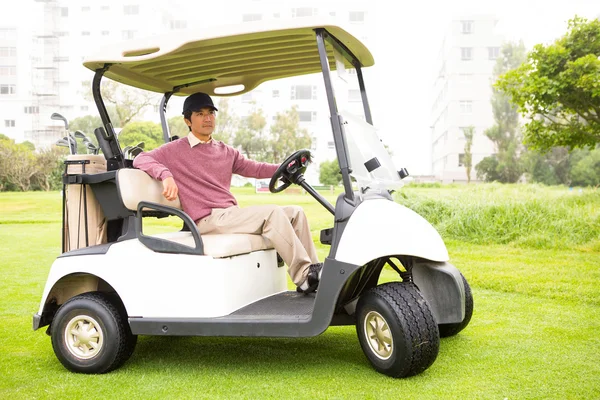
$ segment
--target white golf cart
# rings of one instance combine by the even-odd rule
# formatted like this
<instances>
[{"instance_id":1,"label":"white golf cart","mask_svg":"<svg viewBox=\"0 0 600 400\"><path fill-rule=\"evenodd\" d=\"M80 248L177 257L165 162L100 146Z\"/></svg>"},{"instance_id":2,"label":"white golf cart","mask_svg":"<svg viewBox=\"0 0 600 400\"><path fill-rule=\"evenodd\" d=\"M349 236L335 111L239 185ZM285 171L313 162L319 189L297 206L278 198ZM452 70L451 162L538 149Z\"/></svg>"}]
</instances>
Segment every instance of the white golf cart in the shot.
<instances>
[{"instance_id":1,"label":"white golf cart","mask_svg":"<svg viewBox=\"0 0 600 400\"><path fill-rule=\"evenodd\" d=\"M394 377L414 376L428 368L438 356L440 337L455 335L470 322L473 306L470 288L461 273L449 263L446 247L436 230L422 217L393 201L389 191L400 187L407 171L397 171L374 130L361 68L373 65L372 53L358 40L339 26L318 20L300 19L289 21L251 23L129 42L122 49L114 46L86 60L83 65L95 72L92 90L104 126L94 131L104 155L69 157L64 178L66 192L64 208L63 252L52 265L38 312L33 319L34 330L47 325L56 356L67 369L77 372L102 373L118 368L132 355L138 335L307 337L319 335L332 325L355 325L362 349L376 370ZM258 235L200 235L192 219L182 210L179 201L167 201L161 194L163 186L125 160L99 91L103 75L124 84L164 94L160 112L165 141L172 141L166 119L167 102L172 95L187 95L200 91L217 96L219 88L241 85L236 94L248 92L266 80L322 72L330 112L332 131L344 188L334 207L306 182L303 175L310 161L310 151L299 150L283 162L270 183L271 192L281 191L293 183L301 186L332 214L332 228L321 231L320 242L331 246L317 292L309 295L286 290L286 271L269 242ZM358 79L365 119L337 109L332 80L347 67L357 72L346 76ZM184 221L183 231L151 235L144 234L142 217L176 215ZM378 285L381 270L386 264L398 273L397 281Z\"/></svg>"}]
</instances>

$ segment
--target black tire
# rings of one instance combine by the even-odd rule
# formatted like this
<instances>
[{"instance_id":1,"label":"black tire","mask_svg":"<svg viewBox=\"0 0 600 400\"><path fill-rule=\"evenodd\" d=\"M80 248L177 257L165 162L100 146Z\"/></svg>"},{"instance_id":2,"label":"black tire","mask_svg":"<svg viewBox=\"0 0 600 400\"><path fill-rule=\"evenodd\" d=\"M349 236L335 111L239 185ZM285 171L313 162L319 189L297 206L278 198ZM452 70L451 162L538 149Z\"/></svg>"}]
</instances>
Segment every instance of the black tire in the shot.
<instances>
[{"instance_id":1,"label":"black tire","mask_svg":"<svg viewBox=\"0 0 600 400\"><path fill-rule=\"evenodd\" d=\"M465 316L462 322L458 323L448 324L440 324L438 325L440 337L448 337L453 336L457 334L465 328L469 323L472 317L474 304L473 302L473 298L471 289L465 277L461 274L465 290Z\"/></svg>"},{"instance_id":2,"label":"black tire","mask_svg":"<svg viewBox=\"0 0 600 400\"><path fill-rule=\"evenodd\" d=\"M55 353L60 362L70 371L84 373L105 373L115 369L122 365L132 354L137 338L132 335L126 319L123 314L107 294L99 292L90 292L75 296L63 304L56 313L52 324L51 335L52 345ZM75 331L79 334L69 333Z\"/></svg>"},{"instance_id":3,"label":"black tire","mask_svg":"<svg viewBox=\"0 0 600 400\"><path fill-rule=\"evenodd\" d=\"M440 341L437 326L428 304L416 287L413 283L391 282L371 289L361 296L357 304L356 317L356 323L358 338L364 353L376 370L389 376L398 378L416 375L422 372L432 365L438 355ZM372 331L377 324L381 329Z\"/></svg>"}]
</instances>

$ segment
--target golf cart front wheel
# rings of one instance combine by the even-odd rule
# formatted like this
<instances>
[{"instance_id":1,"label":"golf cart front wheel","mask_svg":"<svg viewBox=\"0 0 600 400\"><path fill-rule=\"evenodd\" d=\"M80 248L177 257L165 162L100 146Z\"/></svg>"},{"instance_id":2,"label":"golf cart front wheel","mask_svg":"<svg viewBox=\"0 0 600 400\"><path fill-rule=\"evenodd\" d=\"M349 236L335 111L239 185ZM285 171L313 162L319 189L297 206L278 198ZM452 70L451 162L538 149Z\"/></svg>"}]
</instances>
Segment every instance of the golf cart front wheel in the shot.
<instances>
[{"instance_id":1,"label":"golf cart front wheel","mask_svg":"<svg viewBox=\"0 0 600 400\"><path fill-rule=\"evenodd\" d=\"M376 370L391 377L406 377L418 374L427 369L435 360L438 354L440 341L437 326L427 303L413 283L393 282L374 287L361 296L358 302L356 314L357 318L356 323L358 338L364 353Z\"/></svg>"},{"instance_id":2,"label":"golf cart front wheel","mask_svg":"<svg viewBox=\"0 0 600 400\"><path fill-rule=\"evenodd\" d=\"M132 335L126 320L116 306L106 294L99 292L90 292L73 297L62 305L57 312L52 323L51 336L53 349L60 362L68 369L74 372L87 373L104 373L115 369L122 365L131 355L137 339Z\"/></svg>"}]
</instances>

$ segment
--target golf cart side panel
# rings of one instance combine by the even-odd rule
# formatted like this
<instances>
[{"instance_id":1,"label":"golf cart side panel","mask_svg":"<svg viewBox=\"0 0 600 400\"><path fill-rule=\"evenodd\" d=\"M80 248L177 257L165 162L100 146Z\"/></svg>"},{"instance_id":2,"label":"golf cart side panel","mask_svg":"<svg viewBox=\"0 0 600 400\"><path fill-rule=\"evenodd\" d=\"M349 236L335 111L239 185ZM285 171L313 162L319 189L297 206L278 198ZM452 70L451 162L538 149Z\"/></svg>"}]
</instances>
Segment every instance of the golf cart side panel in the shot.
<instances>
[{"instance_id":1,"label":"golf cart side panel","mask_svg":"<svg viewBox=\"0 0 600 400\"><path fill-rule=\"evenodd\" d=\"M460 271L450 263L444 262L440 263L424 260L420 260L413 265L412 270L413 280L428 303L432 311L433 316L438 324L443 324L458 323L462 322L465 316L465 289L462 277Z\"/></svg>"},{"instance_id":2,"label":"golf cart side panel","mask_svg":"<svg viewBox=\"0 0 600 400\"><path fill-rule=\"evenodd\" d=\"M335 255L336 260L344 262L363 265L370 261L384 256L403 255L408 255L438 262L445 262L449 259L447 250L443 241L439 234L431 224L415 212L395 202L383 199L371 199L361 202L351 216L345 228Z\"/></svg>"},{"instance_id":3,"label":"golf cart side panel","mask_svg":"<svg viewBox=\"0 0 600 400\"><path fill-rule=\"evenodd\" d=\"M207 318L226 315L261 298L286 290L287 285L285 268L278 268L275 250L260 251L222 259L195 255L157 253L148 249L136 239L132 239L113 244L105 255L93 255L58 258L53 264L40 308L40 315L42 314L48 295L56 282L66 276L74 274L87 274L96 276L106 282L114 289L121 299L129 316L191 318Z\"/></svg>"},{"instance_id":4,"label":"golf cart side panel","mask_svg":"<svg viewBox=\"0 0 600 400\"><path fill-rule=\"evenodd\" d=\"M321 284L316 294L307 295L294 292L283 292L249 305L223 317L209 318L147 318L129 317L131 330L134 334L170 336L250 336L273 337L311 337L319 335L329 327L335 319L334 310L341 291L347 280L361 266L340 262L331 258L326 258L324 264ZM354 324L353 320L346 318L343 324ZM266 311L265 303L270 307Z\"/></svg>"}]
</instances>

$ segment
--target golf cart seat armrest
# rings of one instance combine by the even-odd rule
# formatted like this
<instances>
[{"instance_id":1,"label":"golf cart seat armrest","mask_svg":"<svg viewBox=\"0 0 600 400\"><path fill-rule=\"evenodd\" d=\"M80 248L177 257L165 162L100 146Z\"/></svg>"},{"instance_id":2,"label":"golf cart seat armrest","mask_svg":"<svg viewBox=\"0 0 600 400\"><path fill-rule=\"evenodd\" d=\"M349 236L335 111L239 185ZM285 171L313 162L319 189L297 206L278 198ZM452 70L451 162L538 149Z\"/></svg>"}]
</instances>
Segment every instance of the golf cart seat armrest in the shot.
<instances>
[{"instance_id":1,"label":"golf cart seat armrest","mask_svg":"<svg viewBox=\"0 0 600 400\"><path fill-rule=\"evenodd\" d=\"M153 251L164 253L190 254L195 255L204 255L204 245L197 227L191 217L183 211L172 207L150 202L142 201L138 205L136 216L136 234L141 243ZM177 242L160 238L149 236L143 234L143 211L148 209L160 211L177 216L182 219L185 225L189 230L193 238L195 247L190 247Z\"/></svg>"},{"instance_id":2,"label":"golf cart seat armrest","mask_svg":"<svg viewBox=\"0 0 600 400\"><path fill-rule=\"evenodd\" d=\"M182 209L179 199L171 200L167 200L163 195L163 187L161 182L154 179L144 172L138 169L122 168L117 171L117 183L119 195L125 207L132 211L137 211L139 202L147 202L166 206L180 210Z\"/></svg>"}]
</instances>

